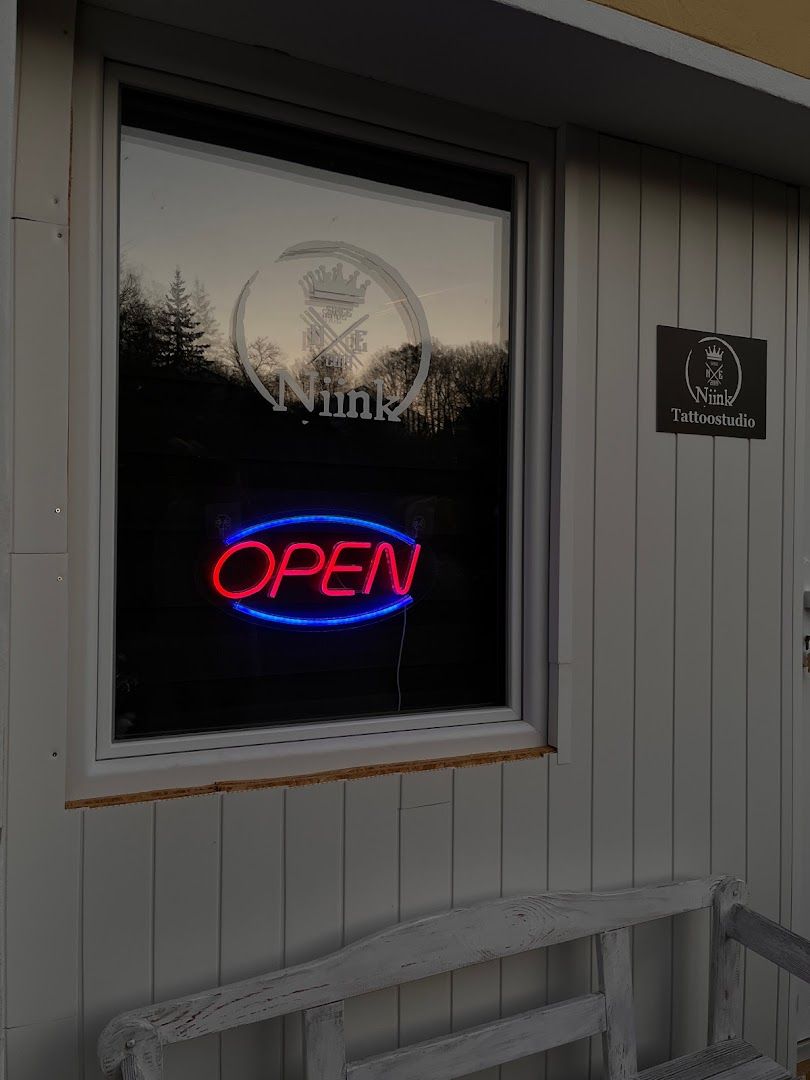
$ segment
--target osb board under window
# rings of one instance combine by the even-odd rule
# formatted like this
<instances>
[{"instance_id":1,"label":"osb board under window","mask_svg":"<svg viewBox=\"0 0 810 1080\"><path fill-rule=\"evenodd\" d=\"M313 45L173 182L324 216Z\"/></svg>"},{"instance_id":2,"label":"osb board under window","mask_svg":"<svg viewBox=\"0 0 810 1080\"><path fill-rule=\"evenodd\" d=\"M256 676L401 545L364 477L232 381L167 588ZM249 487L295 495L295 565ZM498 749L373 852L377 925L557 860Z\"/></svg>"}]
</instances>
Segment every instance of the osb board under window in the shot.
<instances>
[{"instance_id":1,"label":"osb board under window","mask_svg":"<svg viewBox=\"0 0 810 1080\"><path fill-rule=\"evenodd\" d=\"M243 791L279 787L298 787L343 780L354 780L386 775L426 772L451 768L465 768L541 757L554 752L554 747L543 746L507 751L365 766L289 776L241 780L224 780L193 787L162 789L68 801L65 805L67 809L88 808L146 802L151 802L224 792Z\"/></svg>"},{"instance_id":2,"label":"osb board under window","mask_svg":"<svg viewBox=\"0 0 810 1080\"><path fill-rule=\"evenodd\" d=\"M720 2L707 2L703 0L596 0L600 4L613 8L804 77L810 77L810 53L806 47L810 33L810 7L805 0L772 0L767 5L758 0L739 0Z\"/></svg>"}]
</instances>

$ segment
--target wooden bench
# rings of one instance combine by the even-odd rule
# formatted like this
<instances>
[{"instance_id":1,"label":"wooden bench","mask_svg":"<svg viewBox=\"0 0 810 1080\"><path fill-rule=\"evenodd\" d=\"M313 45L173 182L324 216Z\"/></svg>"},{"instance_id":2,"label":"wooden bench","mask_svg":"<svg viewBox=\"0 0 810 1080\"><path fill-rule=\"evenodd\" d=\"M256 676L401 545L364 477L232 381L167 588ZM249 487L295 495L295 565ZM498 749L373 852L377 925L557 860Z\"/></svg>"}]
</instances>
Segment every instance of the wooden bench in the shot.
<instances>
[{"instance_id":1,"label":"wooden bench","mask_svg":"<svg viewBox=\"0 0 810 1080\"><path fill-rule=\"evenodd\" d=\"M121 1014L109 1023L98 1042L102 1073L111 1080L162 1080L162 1046L301 1011L304 1017L305 1073L307 1080L447 1080L601 1033L608 1080L789 1080L785 1069L742 1040L742 948L743 944L801 979L810 982L810 943L745 907L745 884L733 879L714 877L602 894L555 893L492 901L393 926L315 961ZM347 1062L343 1019L345 999L479 963L592 935L596 935L599 991L361 1060ZM703 908L712 908L708 1048L638 1073L631 975L630 928L634 925Z\"/></svg>"}]
</instances>

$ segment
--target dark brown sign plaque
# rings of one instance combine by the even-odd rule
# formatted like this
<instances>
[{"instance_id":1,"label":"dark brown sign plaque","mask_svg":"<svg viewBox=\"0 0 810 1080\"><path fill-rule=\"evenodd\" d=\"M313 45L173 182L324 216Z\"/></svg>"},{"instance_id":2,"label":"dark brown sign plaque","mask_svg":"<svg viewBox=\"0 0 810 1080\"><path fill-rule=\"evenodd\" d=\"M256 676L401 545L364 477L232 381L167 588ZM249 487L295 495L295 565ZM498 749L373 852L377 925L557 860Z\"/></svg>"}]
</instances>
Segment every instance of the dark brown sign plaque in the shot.
<instances>
[{"instance_id":1,"label":"dark brown sign plaque","mask_svg":"<svg viewBox=\"0 0 810 1080\"><path fill-rule=\"evenodd\" d=\"M767 344L765 340L659 325L657 333L657 430L663 432L736 437L750 439L764 439L766 434Z\"/></svg>"}]
</instances>

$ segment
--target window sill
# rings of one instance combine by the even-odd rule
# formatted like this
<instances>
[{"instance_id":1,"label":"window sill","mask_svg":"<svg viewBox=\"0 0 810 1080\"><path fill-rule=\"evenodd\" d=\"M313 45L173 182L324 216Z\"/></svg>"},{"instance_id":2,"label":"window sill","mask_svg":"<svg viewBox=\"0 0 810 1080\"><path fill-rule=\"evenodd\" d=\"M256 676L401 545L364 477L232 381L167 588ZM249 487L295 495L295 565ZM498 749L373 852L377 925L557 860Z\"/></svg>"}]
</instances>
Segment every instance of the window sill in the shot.
<instances>
[{"instance_id":1,"label":"window sill","mask_svg":"<svg viewBox=\"0 0 810 1080\"><path fill-rule=\"evenodd\" d=\"M279 744L269 747L245 747L96 762L82 778L74 777L66 809L107 806L278 786L298 786L396 773L463 767L545 756L555 749L542 743L535 729L526 722L516 721L412 732L401 732Z\"/></svg>"}]
</instances>

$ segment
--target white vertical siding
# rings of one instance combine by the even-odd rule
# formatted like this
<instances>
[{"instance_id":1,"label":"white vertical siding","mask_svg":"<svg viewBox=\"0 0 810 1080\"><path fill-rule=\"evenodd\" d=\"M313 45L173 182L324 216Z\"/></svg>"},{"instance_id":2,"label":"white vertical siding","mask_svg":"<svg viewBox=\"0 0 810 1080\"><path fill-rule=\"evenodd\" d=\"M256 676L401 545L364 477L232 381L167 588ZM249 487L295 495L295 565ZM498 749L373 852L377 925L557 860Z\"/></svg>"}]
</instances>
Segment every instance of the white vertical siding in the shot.
<instances>
[{"instance_id":1,"label":"white vertical siding","mask_svg":"<svg viewBox=\"0 0 810 1080\"><path fill-rule=\"evenodd\" d=\"M672 874L674 653L675 567L675 506L676 442L655 432L656 373L654 363L639 363L638 388L636 479L639 509L636 518L634 762L644 762L644 768L634 768L634 885L667 879ZM645 148L642 152L641 179L638 352L641 358L655 356L657 324L677 325L679 259L659 257L662 251L677 252L680 226L680 162L676 155ZM670 1050L672 927L666 921L637 928L634 935L634 975L640 1060L643 1065L666 1058Z\"/></svg>"},{"instance_id":2,"label":"white vertical siding","mask_svg":"<svg viewBox=\"0 0 810 1080\"><path fill-rule=\"evenodd\" d=\"M577 331L574 339L576 380L576 424L573 612L576 662L573 682L571 728L571 762L563 766L553 761L549 764L548 841L548 889L588 890L591 886L593 661L595 440L599 198L598 139L587 133L571 132L569 161L559 163L565 171L566 203L566 233L570 217L573 241L564 270L566 291L577 305ZM548 998L550 1002L587 991L591 984L592 950L588 943L575 942L548 950ZM591 1048L582 1042L550 1052L547 1063L547 1080L564 1080L588 1074Z\"/></svg>"},{"instance_id":3,"label":"white vertical siding","mask_svg":"<svg viewBox=\"0 0 810 1080\"><path fill-rule=\"evenodd\" d=\"M707 874L710 861L710 805L712 649L712 552L714 439L708 437L661 435L676 444L675 683L673 757L673 877ZM679 265L679 322L681 326L714 329L716 275L716 171L713 165L685 158L681 166L681 215ZM678 921L674 929L672 1050L677 1054L699 1047L705 1039L704 1013L707 1007L708 950L708 919L705 913L696 913Z\"/></svg>"},{"instance_id":4,"label":"white vertical siding","mask_svg":"<svg viewBox=\"0 0 810 1080\"><path fill-rule=\"evenodd\" d=\"M405 775L402 779L400 821L400 917L406 919L449 909L452 905L453 770ZM421 1037L432 1037L450 1032L452 1024L452 982L449 973L403 986L400 990L400 1040L409 1042Z\"/></svg>"},{"instance_id":5,"label":"white vertical siding","mask_svg":"<svg viewBox=\"0 0 810 1080\"><path fill-rule=\"evenodd\" d=\"M344 945L398 921L399 916L399 887L400 871L399 838L400 776L392 775L365 779L346 786L344 889ZM345 1014L347 1049L350 1057L360 1058L395 1048L398 1044L399 1020L399 994L395 987L346 1002Z\"/></svg>"},{"instance_id":6,"label":"white vertical siding","mask_svg":"<svg viewBox=\"0 0 810 1080\"><path fill-rule=\"evenodd\" d=\"M752 905L770 918L780 918L781 852L779 843L782 788L774 781L781 776L782 679L781 672L782 590L782 445L770 434L783 432L784 412L788 227L789 217L785 186L754 178L752 333L769 341L767 440L751 443L749 474L749 569L748 666L747 873ZM767 1052L775 1052L777 971L756 956L748 958L746 973L746 1031Z\"/></svg>"},{"instance_id":7,"label":"white vertical siding","mask_svg":"<svg viewBox=\"0 0 810 1080\"><path fill-rule=\"evenodd\" d=\"M291 789L286 794L285 852L285 965L292 965L339 948L343 941L344 788L343 783ZM285 1019L284 1027L285 1077L301 1080L303 1059L303 1034L299 1016Z\"/></svg>"},{"instance_id":8,"label":"white vertical siding","mask_svg":"<svg viewBox=\"0 0 810 1080\"><path fill-rule=\"evenodd\" d=\"M281 966L283 959L284 925L284 792L279 789L228 794L222 798L220 976L224 982L248 977L260 967L269 970ZM261 1080L280 1072L282 1059L282 1022L276 1020L223 1033L221 1040L221 1068L223 1076L233 1075L241 1080Z\"/></svg>"},{"instance_id":9,"label":"white vertical siding","mask_svg":"<svg viewBox=\"0 0 810 1080\"><path fill-rule=\"evenodd\" d=\"M153 964L153 994L156 1001L186 993L200 986L219 981L221 797L181 799L160 803L155 806ZM219 1075L219 1036L208 1036L198 1042L167 1047L165 1057L168 1080L177 1075L192 1075L198 1080L212 1080Z\"/></svg>"}]
</instances>

